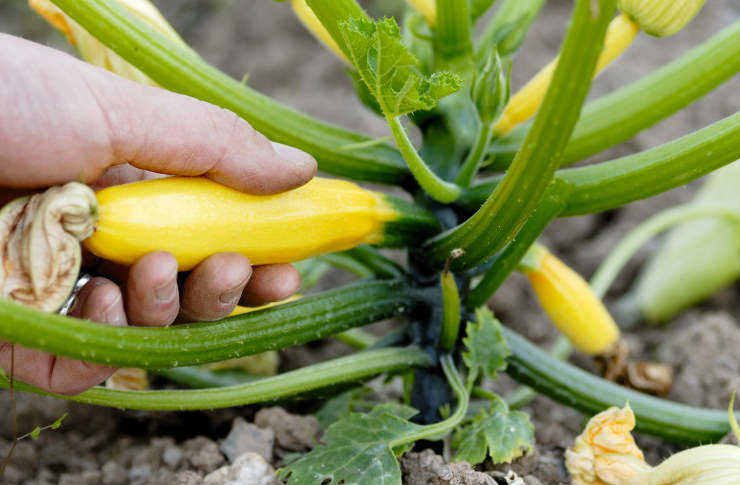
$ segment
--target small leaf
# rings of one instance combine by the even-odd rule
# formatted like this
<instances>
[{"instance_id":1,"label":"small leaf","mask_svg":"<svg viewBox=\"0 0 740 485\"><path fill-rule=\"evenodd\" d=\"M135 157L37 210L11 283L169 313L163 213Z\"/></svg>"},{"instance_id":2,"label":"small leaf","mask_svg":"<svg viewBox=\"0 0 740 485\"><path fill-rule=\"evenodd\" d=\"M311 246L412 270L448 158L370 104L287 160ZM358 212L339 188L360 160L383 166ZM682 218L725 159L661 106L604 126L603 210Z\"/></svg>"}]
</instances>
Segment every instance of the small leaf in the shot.
<instances>
[{"instance_id":1,"label":"small leaf","mask_svg":"<svg viewBox=\"0 0 740 485\"><path fill-rule=\"evenodd\" d=\"M410 444L391 450L391 443L399 439L419 431L423 427L406 420L418 412L412 408L399 404L388 403L375 406L369 413L364 414L352 413L331 425L327 430L323 438L324 443L280 471L281 478L287 478L288 485L311 483L330 485L401 485L401 474L396 455L409 449Z\"/></svg>"},{"instance_id":2,"label":"small leaf","mask_svg":"<svg viewBox=\"0 0 740 485\"><path fill-rule=\"evenodd\" d=\"M483 462L488 454L494 463L509 463L514 459L531 452L534 438L534 429L527 415L518 411L511 411L503 399L499 398L491 402L493 406L488 410L482 409L479 414L470 424L459 429L455 434L452 446L456 448L455 461L466 461L473 465Z\"/></svg>"},{"instance_id":3,"label":"small leaf","mask_svg":"<svg viewBox=\"0 0 740 485\"><path fill-rule=\"evenodd\" d=\"M356 405L366 397L370 393L370 389L366 387L361 387L349 390L335 396L325 402L316 414L318 420L321 428L325 430L332 424L337 421L348 416L354 411L356 411Z\"/></svg>"},{"instance_id":4,"label":"small leaf","mask_svg":"<svg viewBox=\"0 0 740 485\"><path fill-rule=\"evenodd\" d=\"M67 417L68 413L65 413L61 416L49 426L50 429L55 430L61 427L62 421Z\"/></svg>"},{"instance_id":5,"label":"small leaf","mask_svg":"<svg viewBox=\"0 0 740 485\"><path fill-rule=\"evenodd\" d=\"M41 430L41 428L40 426L36 426L29 434L28 436L32 439L34 440L37 439L40 434Z\"/></svg>"},{"instance_id":6,"label":"small leaf","mask_svg":"<svg viewBox=\"0 0 740 485\"><path fill-rule=\"evenodd\" d=\"M463 354L463 358L471 376L477 376L481 373L487 377L495 378L497 372L506 368L505 358L511 353L501 331L500 323L487 308L483 307L476 310L476 322L467 322L466 337L463 341L467 349Z\"/></svg>"},{"instance_id":7,"label":"small leaf","mask_svg":"<svg viewBox=\"0 0 740 485\"><path fill-rule=\"evenodd\" d=\"M420 71L419 62L409 51L402 41L399 28L394 19L388 18L375 22L368 18L352 18L341 23L340 27L350 59L370 92L376 99L384 114L390 118L420 110L427 110L433 108L439 99L462 88L462 81L452 72L440 72L427 76Z\"/></svg>"}]
</instances>

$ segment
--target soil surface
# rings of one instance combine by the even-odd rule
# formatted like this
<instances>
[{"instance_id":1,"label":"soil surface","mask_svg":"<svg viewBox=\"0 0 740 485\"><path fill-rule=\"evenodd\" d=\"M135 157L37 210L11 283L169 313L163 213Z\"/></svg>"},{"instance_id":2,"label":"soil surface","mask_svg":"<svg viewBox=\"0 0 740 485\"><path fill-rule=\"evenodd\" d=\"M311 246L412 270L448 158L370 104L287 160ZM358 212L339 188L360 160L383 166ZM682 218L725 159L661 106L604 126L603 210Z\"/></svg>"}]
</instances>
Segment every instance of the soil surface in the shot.
<instances>
[{"instance_id":1,"label":"soil surface","mask_svg":"<svg viewBox=\"0 0 740 485\"><path fill-rule=\"evenodd\" d=\"M18 424L22 433L69 413L60 430L43 432L37 441L21 440L2 483L11 484L117 485L132 484L272 483L271 467L280 467L286 454L309 450L321 435L314 413L318 403L306 401L295 407L275 408L245 407L211 412L163 413L122 411L85 406L33 395L18 394ZM235 0L160 0L156 2L183 36L204 58L238 79L249 73L248 84L280 101L323 119L376 136L388 135L386 125L358 102L340 61L317 45L294 18L287 4L268 1L242 2ZM661 327L634 326L627 338L635 355L674 365L675 379L669 398L694 405L725 409L732 391L740 390L740 325L740 291L736 284ZM449 464L432 450L419 446L401 459L405 484L481 484L524 483L529 485L569 483L562 455L583 427L585 416L540 396L523 409L531 415L536 431L535 453L510 465L494 467L487 463L473 471L466 463ZM583 274L590 275L615 244L634 225L662 209L689 200L697 184L692 185L603 214L556 220L541 238L552 251ZM592 99L643 76L739 18L740 4L737 0L712 0L688 28L670 39L657 39L641 34L625 55L594 82ZM626 143L595 157L599 161L640 151L705 126L740 109L740 79L738 75L705 98ZM499 318L540 345L548 345L557 335L539 309L524 279L515 273L489 302ZM515 63L512 74L515 89L554 56L567 21L571 2L551 0L533 27ZM21 36L69 51L62 38L17 0L0 0L0 31ZM303 365L347 352L347 348L333 341L281 352L283 369ZM657 244L651 243L632 261L614 284L607 301L612 302L629 288L640 264ZM649 462L656 463L678 449L654 438L637 436ZM10 443L9 394L0 390L0 457L5 456ZM399 1L379 0L369 6L374 13L398 11ZM500 390L512 389L515 384L504 376L495 385ZM573 362L592 369L588 358L574 356ZM339 274L333 282L346 281L348 277ZM230 469L218 469L236 460Z\"/></svg>"}]
</instances>

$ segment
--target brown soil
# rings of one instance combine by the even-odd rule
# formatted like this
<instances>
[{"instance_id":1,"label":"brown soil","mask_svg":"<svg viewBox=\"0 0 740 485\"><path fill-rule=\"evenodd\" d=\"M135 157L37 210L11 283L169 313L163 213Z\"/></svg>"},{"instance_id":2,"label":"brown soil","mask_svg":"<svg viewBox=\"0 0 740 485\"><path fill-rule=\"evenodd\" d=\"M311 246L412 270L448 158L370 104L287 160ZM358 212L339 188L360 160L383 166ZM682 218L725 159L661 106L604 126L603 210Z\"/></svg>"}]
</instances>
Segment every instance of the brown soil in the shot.
<instances>
[{"instance_id":1,"label":"brown soil","mask_svg":"<svg viewBox=\"0 0 740 485\"><path fill-rule=\"evenodd\" d=\"M227 462L222 443L235 422L244 427L254 422L266 433L247 426L256 446L278 467L286 453L307 448L317 434L312 416L298 417L279 409L260 414L255 406L211 412L171 413L132 412L97 408L23 394L18 396L19 427L24 432L69 412L61 430L43 432L37 441L21 441L2 483L21 484L113 485L118 484L204 484L202 477ZM339 61L321 49L294 19L287 4L272 2L240 2L233 0L161 0L156 2L184 37L203 57L239 79L248 72L250 85L284 103L310 114L376 136L387 135L384 123L360 105ZM740 342L740 293L737 286L723 291L698 308L686 312L666 327L634 329L627 337L635 354L675 365L676 379L669 398L695 405L725 408L731 392L740 388L740 364L736 351ZM463 465L448 466L441 457L419 448L402 460L406 484L507 483L506 472L512 468L528 485L568 483L562 454L583 426L585 416L538 396L525 410L531 415L536 427L536 452L505 467L481 466L479 474ZM542 239L558 256L588 276L627 230L655 212L690 198L694 184L608 213L554 221ZM740 7L735 0L713 0L685 31L669 39L655 39L642 34L622 59L594 82L593 98L644 75L740 17ZM601 160L641 150L685 134L737 111L740 106L740 80L737 76L704 99L630 141L594 158ZM555 54L572 2L550 1L529 35L512 73L514 86L519 86ZM500 319L538 343L547 344L556 334L538 309L523 278L513 275L490 302ZM28 11L24 2L0 0L0 30L69 50L60 37ZM302 365L347 351L335 343L282 352L286 363ZM8 392L0 391L0 454L4 457L11 434ZM657 462L677 449L656 439L640 436L638 440L650 462ZM614 297L625 291L651 247L643 249L612 288ZM377 0L371 8L387 13L401 2ZM505 377L497 384L504 389L515 385ZM290 411L311 414L306 404ZM591 363L576 356L574 362L587 366Z\"/></svg>"}]
</instances>

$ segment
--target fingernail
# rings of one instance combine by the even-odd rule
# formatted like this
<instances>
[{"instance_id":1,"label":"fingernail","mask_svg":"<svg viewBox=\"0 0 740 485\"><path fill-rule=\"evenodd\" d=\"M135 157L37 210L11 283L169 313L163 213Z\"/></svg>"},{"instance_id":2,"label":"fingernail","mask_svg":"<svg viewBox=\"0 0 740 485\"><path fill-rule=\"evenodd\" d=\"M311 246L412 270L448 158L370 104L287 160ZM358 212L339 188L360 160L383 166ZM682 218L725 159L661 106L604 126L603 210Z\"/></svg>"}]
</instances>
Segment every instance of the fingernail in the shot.
<instances>
[{"instance_id":1,"label":"fingernail","mask_svg":"<svg viewBox=\"0 0 740 485\"><path fill-rule=\"evenodd\" d=\"M309 154L299 149L275 142L272 142L275 151L285 160L301 168L316 167L316 160Z\"/></svg>"},{"instance_id":2,"label":"fingernail","mask_svg":"<svg viewBox=\"0 0 740 485\"><path fill-rule=\"evenodd\" d=\"M219 298L220 302L226 304L235 304L240 297L242 293L244 285L241 285L226 291L221 294Z\"/></svg>"},{"instance_id":3,"label":"fingernail","mask_svg":"<svg viewBox=\"0 0 740 485\"><path fill-rule=\"evenodd\" d=\"M156 300L163 303L172 301L177 295L178 290L177 286L176 281L171 281L167 283L154 289L154 295Z\"/></svg>"},{"instance_id":4,"label":"fingernail","mask_svg":"<svg viewBox=\"0 0 740 485\"><path fill-rule=\"evenodd\" d=\"M105 322L113 326L125 326L127 321L123 305L121 305L121 299L119 295L112 304L108 308L105 313Z\"/></svg>"}]
</instances>

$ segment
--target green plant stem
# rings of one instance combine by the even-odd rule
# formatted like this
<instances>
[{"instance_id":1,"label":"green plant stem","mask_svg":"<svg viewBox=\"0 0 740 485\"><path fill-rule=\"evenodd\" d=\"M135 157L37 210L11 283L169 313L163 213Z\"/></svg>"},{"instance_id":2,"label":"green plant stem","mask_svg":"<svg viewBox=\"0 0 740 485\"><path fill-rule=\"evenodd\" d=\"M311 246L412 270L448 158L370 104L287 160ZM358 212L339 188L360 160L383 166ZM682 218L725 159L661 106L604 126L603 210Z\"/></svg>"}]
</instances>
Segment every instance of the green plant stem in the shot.
<instances>
[{"instance_id":1,"label":"green plant stem","mask_svg":"<svg viewBox=\"0 0 740 485\"><path fill-rule=\"evenodd\" d=\"M0 300L0 338L57 355L92 362L117 366L155 369L204 364L305 343L385 318L406 313L416 303L412 292L403 280L369 280L307 297L296 301L214 322L179 325L167 328L115 327L38 311L7 300Z\"/></svg>"},{"instance_id":2,"label":"green plant stem","mask_svg":"<svg viewBox=\"0 0 740 485\"><path fill-rule=\"evenodd\" d=\"M469 403L469 394L463 383L462 379L455 366L452 356L448 353L440 357L440 363L447 379L456 396L458 403L455 412L446 419L440 422L425 426L419 431L415 433L393 441L390 443L390 447L394 449L404 445L413 443L422 439L432 439L444 436L456 427L465 417Z\"/></svg>"},{"instance_id":3,"label":"green plant stem","mask_svg":"<svg viewBox=\"0 0 740 485\"><path fill-rule=\"evenodd\" d=\"M491 49L495 46L499 49L499 54L503 57L510 57L516 51L523 41L530 26L545 3L545 0L504 0L494 15L485 27L475 46L475 58L479 65L485 63Z\"/></svg>"},{"instance_id":4,"label":"green plant stem","mask_svg":"<svg viewBox=\"0 0 740 485\"><path fill-rule=\"evenodd\" d=\"M526 405L536 397L538 391L526 386L520 386L504 396L504 399L512 409L517 409ZM564 335L559 335L549 352L550 356L558 360L563 361L568 358L572 350L572 344Z\"/></svg>"},{"instance_id":5,"label":"green plant stem","mask_svg":"<svg viewBox=\"0 0 740 485\"><path fill-rule=\"evenodd\" d=\"M459 197L461 189L456 185L441 179L431 170L417 152L401 123L399 117L394 117L386 116L387 120L400 151L414 177L425 192L433 199L443 203L450 203Z\"/></svg>"},{"instance_id":6,"label":"green plant stem","mask_svg":"<svg viewBox=\"0 0 740 485\"><path fill-rule=\"evenodd\" d=\"M465 300L467 309L471 311L485 304L516 267L523 256L544 230L553 218L558 216L566 205L569 186L561 182L555 180L547 191L541 202L516 236L500 253L495 256L493 265L484 275L482 279L472 289Z\"/></svg>"},{"instance_id":7,"label":"green plant stem","mask_svg":"<svg viewBox=\"0 0 740 485\"><path fill-rule=\"evenodd\" d=\"M363 380L369 377L383 373L400 371L414 367L430 365L430 357L422 350L407 348L388 348L357 353L274 376L261 379L235 386L199 390L129 391L115 390L96 387L75 396L51 394L23 383L15 382L19 390L90 404L127 409L166 410L188 410L221 408L277 400L326 387ZM6 383L0 383L5 388Z\"/></svg>"},{"instance_id":8,"label":"green plant stem","mask_svg":"<svg viewBox=\"0 0 740 485\"><path fill-rule=\"evenodd\" d=\"M551 83L525 143L501 182L478 211L464 223L426 242L424 249L431 264L440 265L453 248L462 248L467 252L453 263L455 270L469 269L485 261L513 238L540 202L553 177L563 151L579 115L581 106L588 91L607 27L615 10L615 0L601 0L597 3L587 0L579 0L575 5L570 27L566 35L559 61Z\"/></svg>"},{"instance_id":9,"label":"green plant stem","mask_svg":"<svg viewBox=\"0 0 740 485\"><path fill-rule=\"evenodd\" d=\"M597 294L603 295L624 266L640 247L652 238L678 224L691 219L711 217L724 217L740 224L740 215L736 210L724 207L707 207L706 205L686 204L668 209L653 216L643 222L626 235L609 254L596 271L592 279L592 286Z\"/></svg>"},{"instance_id":10,"label":"green plant stem","mask_svg":"<svg viewBox=\"0 0 740 485\"><path fill-rule=\"evenodd\" d=\"M586 105L563 155L561 165L578 161L631 138L636 134L662 120L700 98L740 71L740 21L736 21L727 28L653 73L612 93ZM521 144L530 125L525 125L517 128L496 142L491 148L494 158L492 169L503 170L508 166Z\"/></svg>"},{"instance_id":11,"label":"green plant stem","mask_svg":"<svg viewBox=\"0 0 740 485\"><path fill-rule=\"evenodd\" d=\"M740 158L740 111L701 130L664 145L634 155L587 167L563 170L558 176L574 186L562 216L571 216L603 211L624 205L635 200L643 199L689 182Z\"/></svg>"},{"instance_id":12,"label":"green plant stem","mask_svg":"<svg viewBox=\"0 0 740 485\"><path fill-rule=\"evenodd\" d=\"M404 272L403 268L393 261L389 259L377 250L367 245L361 245L349 250L337 253L331 253L318 257L332 264L330 257L341 255L345 258L350 258L358 265L364 268L363 273L370 273L367 275L383 278L395 278L403 276Z\"/></svg>"},{"instance_id":13,"label":"green plant stem","mask_svg":"<svg viewBox=\"0 0 740 485\"><path fill-rule=\"evenodd\" d=\"M377 343L378 338L359 328L354 328L334 335L334 338L357 350L363 350L371 347Z\"/></svg>"},{"instance_id":14,"label":"green plant stem","mask_svg":"<svg viewBox=\"0 0 740 485\"><path fill-rule=\"evenodd\" d=\"M458 57L472 54L471 22L469 4L469 0L436 0L437 22L435 40L435 53L447 59L453 59Z\"/></svg>"},{"instance_id":15,"label":"green plant stem","mask_svg":"<svg viewBox=\"0 0 740 485\"><path fill-rule=\"evenodd\" d=\"M730 430L725 411L697 408L665 400L634 391L605 380L551 356L536 347L508 328L502 328L512 354L507 359L507 373L519 382L556 401L576 409L588 415L596 414L611 406L624 406L627 401L635 412L638 432L657 436L670 441L688 444L704 444L717 441Z\"/></svg>"},{"instance_id":16,"label":"green plant stem","mask_svg":"<svg viewBox=\"0 0 740 485\"><path fill-rule=\"evenodd\" d=\"M492 128L492 124L484 123L481 122L475 137L472 150L469 152L455 181L457 185L464 187L468 187L471 183L482 161L486 154L486 149L493 135Z\"/></svg>"},{"instance_id":17,"label":"green plant stem","mask_svg":"<svg viewBox=\"0 0 740 485\"><path fill-rule=\"evenodd\" d=\"M226 387L240 385L249 382L253 382L261 378L238 371L211 371L198 367L181 367L179 368L153 370L154 373L174 382L196 389Z\"/></svg>"},{"instance_id":18,"label":"green plant stem","mask_svg":"<svg viewBox=\"0 0 740 485\"><path fill-rule=\"evenodd\" d=\"M556 177L573 186L572 191L561 217L579 215L612 209L628 203L648 197L685 184L735 160L740 157L740 112L693 133L665 144L636 154L589 166L557 171ZM498 176L479 183L464 192L456 204L474 211L502 181L502 177Z\"/></svg>"},{"instance_id":19,"label":"green plant stem","mask_svg":"<svg viewBox=\"0 0 740 485\"><path fill-rule=\"evenodd\" d=\"M165 88L210 102L230 110L250 122L252 126L270 139L306 150L318 159L320 171L352 179L393 184L408 182L408 173L398 152L386 144L377 144L347 151L341 147L370 141L369 138L307 116L271 100L211 66L191 51L176 45L113 2L102 0L53 0L63 11L80 24L92 35Z\"/></svg>"}]
</instances>

